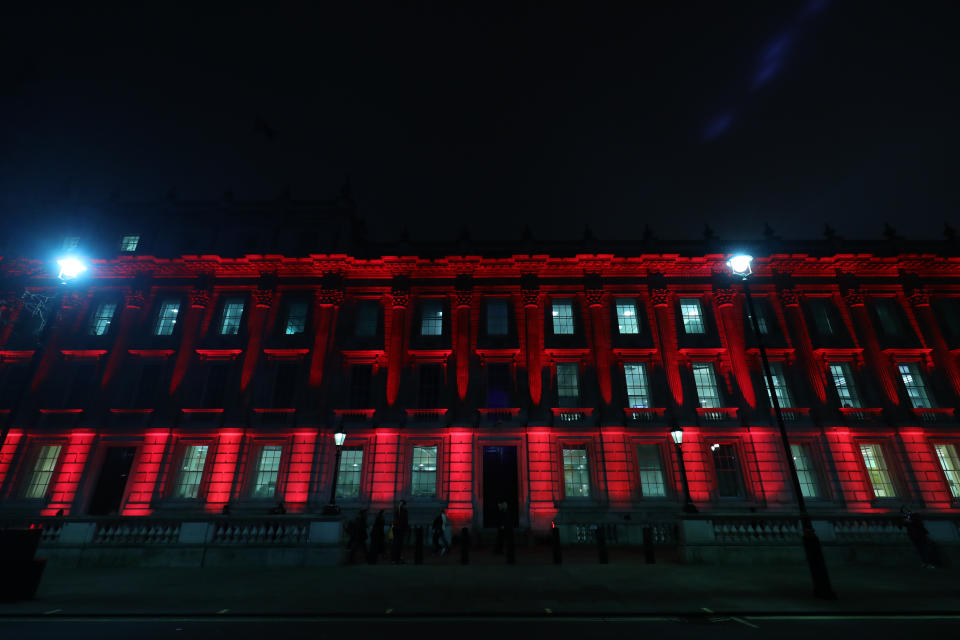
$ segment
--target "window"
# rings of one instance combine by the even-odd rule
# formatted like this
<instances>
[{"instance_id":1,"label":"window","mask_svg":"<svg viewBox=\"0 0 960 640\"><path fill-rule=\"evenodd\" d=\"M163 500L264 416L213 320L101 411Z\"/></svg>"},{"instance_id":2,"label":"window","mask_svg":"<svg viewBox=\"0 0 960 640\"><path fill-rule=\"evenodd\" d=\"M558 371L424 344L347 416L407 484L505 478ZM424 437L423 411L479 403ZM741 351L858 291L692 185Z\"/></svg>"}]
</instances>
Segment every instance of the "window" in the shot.
<instances>
[{"instance_id":1,"label":"window","mask_svg":"<svg viewBox=\"0 0 960 640\"><path fill-rule=\"evenodd\" d=\"M711 449L717 480L717 496L721 498L742 497L740 477L740 469L736 447L732 444L711 444Z\"/></svg>"},{"instance_id":2,"label":"window","mask_svg":"<svg viewBox=\"0 0 960 640\"><path fill-rule=\"evenodd\" d=\"M425 364L420 366L420 408L439 408L441 403L441 393L443 381L443 369L441 364Z\"/></svg>"},{"instance_id":3,"label":"window","mask_svg":"<svg viewBox=\"0 0 960 640\"><path fill-rule=\"evenodd\" d=\"M861 406L856 390L854 386L849 364L847 363L829 363L829 370L836 390L840 400L840 406L844 408L857 408Z\"/></svg>"},{"instance_id":4,"label":"window","mask_svg":"<svg viewBox=\"0 0 960 640\"><path fill-rule=\"evenodd\" d=\"M64 236L61 247L61 251L72 251L79 248L80 240L80 236Z\"/></svg>"},{"instance_id":5,"label":"window","mask_svg":"<svg viewBox=\"0 0 960 640\"><path fill-rule=\"evenodd\" d=\"M813 465L812 458L808 444L799 443L797 444L791 444L791 450L801 490L801 493L804 498L816 498L820 497L818 480Z\"/></svg>"},{"instance_id":6,"label":"window","mask_svg":"<svg viewBox=\"0 0 960 640\"><path fill-rule=\"evenodd\" d=\"M769 363L771 376L773 381L773 390L776 395L777 401L781 407L790 407L794 406L787 386L782 363L776 362ZM763 378L769 401L772 403L771 389L766 374Z\"/></svg>"},{"instance_id":7,"label":"window","mask_svg":"<svg viewBox=\"0 0 960 640\"><path fill-rule=\"evenodd\" d=\"M140 235L126 235L122 237L120 245L120 251L125 252L134 252L137 250L140 238Z\"/></svg>"},{"instance_id":8,"label":"window","mask_svg":"<svg viewBox=\"0 0 960 640\"><path fill-rule=\"evenodd\" d=\"M590 486L587 453L584 447L577 448L566 448L562 449L565 497L590 497Z\"/></svg>"},{"instance_id":9,"label":"window","mask_svg":"<svg viewBox=\"0 0 960 640\"><path fill-rule=\"evenodd\" d=\"M579 404L579 381L578 379L579 367L577 363L557 363L557 389L558 403L560 407L577 407Z\"/></svg>"},{"instance_id":10,"label":"window","mask_svg":"<svg viewBox=\"0 0 960 640\"><path fill-rule=\"evenodd\" d=\"M362 300L357 303L356 313L355 336L360 337L372 337L377 335L379 315L379 303L374 300Z\"/></svg>"},{"instance_id":11,"label":"window","mask_svg":"<svg viewBox=\"0 0 960 640\"><path fill-rule=\"evenodd\" d=\"M659 445L653 444L638 446L638 464L642 495L646 497L662 497L666 496L662 459Z\"/></svg>"},{"instance_id":12,"label":"window","mask_svg":"<svg viewBox=\"0 0 960 640\"><path fill-rule=\"evenodd\" d=\"M557 299L552 301L551 308L553 333L556 335L574 335L574 318L572 301L568 299Z\"/></svg>"},{"instance_id":13,"label":"window","mask_svg":"<svg viewBox=\"0 0 960 640\"><path fill-rule=\"evenodd\" d=\"M229 368L229 363L216 363L210 365L207 373L207 377L202 400L202 408L222 408L225 403L225 398Z\"/></svg>"},{"instance_id":14,"label":"window","mask_svg":"<svg viewBox=\"0 0 960 640\"><path fill-rule=\"evenodd\" d=\"M422 306L421 331L421 336L438 336L442 335L443 329L443 302L436 300L424 301Z\"/></svg>"},{"instance_id":15,"label":"window","mask_svg":"<svg viewBox=\"0 0 960 640\"><path fill-rule=\"evenodd\" d=\"M506 408L510 406L512 382L512 376L509 364L503 363L491 363L487 365L487 396L487 408Z\"/></svg>"},{"instance_id":16,"label":"window","mask_svg":"<svg viewBox=\"0 0 960 640\"><path fill-rule=\"evenodd\" d=\"M436 480L437 446L413 446L411 494L415 496L431 497L436 495Z\"/></svg>"},{"instance_id":17,"label":"window","mask_svg":"<svg viewBox=\"0 0 960 640\"><path fill-rule=\"evenodd\" d=\"M704 334L705 330L700 303L699 299L693 298L681 298L680 301L681 314L684 330L686 334Z\"/></svg>"},{"instance_id":18,"label":"window","mask_svg":"<svg viewBox=\"0 0 960 640\"><path fill-rule=\"evenodd\" d=\"M817 333L823 336L830 336L834 334L834 327L831 319L830 302L824 299L811 300L811 311Z\"/></svg>"},{"instance_id":19,"label":"window","mask_svg":"<svg viewBox=\"0 0 960 640\"><path fill-rule=\"evenodd\" d=\"M154 331L154 335L159 336L168 336L172 335L176 324L180 303L174 300L166 300L161 302Z\"/></svg>"},{"instance_id":20,"label":"window","mask_svg":"<svg viewBox=\"0 0 960 640\"><path fill-rule=\"evenodd\" d=\"M157 404L157 400L162 388L162 381L165 370L165 364L156 362L151 362L143 365L140 374L139 382L134 399L134 408L154 408Z\"/></svg>"},{"instance_id":21,"label":"window","mask_svg":"<svg viewBox=\"0 0 960 640\"><path fill-rule=\"evenodd\" d=\"M100 303L97 307L90 324L90 335L101 336L105 335L108 331L115 313L116 307L116 303Z\"/></svg>"},{"instance_id":22,"label":"window","mask_svg":"<svg viewBox=\"0 0 960 640\"><path fill-rule=\"evenodd\" d=\"M349 396L349 408L360 409L370 408L371 404L371 386L373 374L373 365L355 365L351 367L351 372Z\"/></svg>"},{"instance_id":23,"label":"window","mask_svg":"<svg viewBox=\"0 0 960 640\"><path fill-rule=\"evenodd\" d=\"M487 334L493 336L500 336L507 335L509 330L509 321L508 323L509 312L508 301L500 299L492 299L487 301L486 317L487 321Z\"/></svg>"},{"instance_id":24,"label":"window","mask_svg":"<svg viewBox=\"0 0 960 640\"><path fill-rule=\"evenodd\" d=\"M951 494L954 499L960 499L960 456L958 456L958 447L954 444L943 443L935 445L936 454L947 481Z\"/></svg>"},{"instance_id":25,"label":"window","mask_svg":"<svg viewBox=\"0 0 960 640\"><path fill-rule=\"evenodd\" d=\"M174 492L174 497L185 499L196 499L198 496L209 445L190 445L185 448Z\"/></svg>"},{"instance_id":26,"label":"window","mask_svg":"<svg viewBox=\"0 0 960 640\"><path fill-rule=\"evenodd\" d=\"M888 336L898 336L903 334L903 326L897 308L897 304L895 300L891 299L877 299L875 302L875 308L881 329L884 334Z\"/></svg>"},{"instance_id":27,"label":"window","mask_svg":"<svg viewBox=\"0 0 960 640\"><path fill-rule=\"evenodd\" d=\"M298 387L298 381L300 370L300 366L299 362L279 362L277 366L274 383L273 398L272 406L276 408L289 408L295 406Z\"/></svg>"},{"instance_id":28,"label":"window","mask_svg":"<svg viewBox=\"0 0 960 640\"><path fill-rule=\"evenodd\" d=\"M768 316L765 301L757 300L754 306L755 316L759 330L761 335L769 335L769 327Z\"/></svg>"},{"instance_id":29,"label":"window","mask_svg":"<svg viewBox=\"0 0 960 640\"><path fill-rule=\"evenodd\" d=\"M648 385L644 363L624 363L624 370L627 391L628 405L629 408L646 408L650 406L649 402Z\"/></svg>"},{"instance_id":30,"label":"window","mask_svg":"<svg viewBox=\"0 0 960 640\"><path fill-rule=\"evenodd\" d=\"M23 496L29 499L41 499L46 496L61 450L61 445L44 445L40 447Z\"/></svg>"},{"instance_id":31,"label":"window","mask_svg":"<svg viewBox=\"0 0 960 640\"><path fill-rule=\"evenodd\" d=\"M902 380L913 408L931 408L932 406L924 381L921 375L919 366L915 363L899 363L898 368Z\"/></svg>"},{"instance_id":32,"label":"window","mask_svg":"<svg viewBox=\"0 0 960 640\"><path fill-rule=\"evenodd\" d=\"M861 444L860 449L862 457L875 498L892 498L896 495L892 481L881 446L875 444Z\"/></svg>"},{"instance_id":33,"label":"window","mask_svg":"<svg viewBox=\"0 0 960 640\"><path fill-rule=\"evenodd\" d=\"M267 499L275 497L282 451L282 447L278 445L266 445L261 448L259 458L257 463L253 487L251 494L253 498Z\"/></svg>"},{"instance_id":34,"label":"window","mask_svg":"<svg viewBox=\"0 0 960 640\"><path fill-rule=\"evenodd\" d=\"M341 498L358 498L360 494L360 489L363 451L361 447L351 447L342 449L340 464L337 479L336 497Z\"/></svg>"},{"instance_id":35,"label":"window","mask_svg":"<svg viewBox=\"0 0 960 640\"><path fill-rule=\"evenodd\" d=\"M639 334L639 327L636 304L634 300L630 299L618 299L615 301L619 335Z\"/></svg>"},{"instance_id":36,"label":"window","mask_svg":"<svg viewBox=\"0 0 960 640\"><path fill-rule=\"evenodd\" d=\"M692 367L696 389L700 407L705 408L714 408L721 407L721 403L713 366L713 364L708 362L701 362L697 363L693 363Z\"/></svg>"},{"instance_id":37,"label":"window","mask_svg":"<svg viewBox=\"0 0 960 640\"><path fill-rule=\"evenodd\" d=\"M239 333L241 321L244 310L244 301L240 298L228 298L224 304L220 329L220 335L236 335Z\"/></svg>"},{"instance_id":38,"label":"window","mask_svg":"<svg viewBox=\"0 0 960 640\"><path fill-rule=\"evenodd\" d=\"M305 333L308 309L308 304L304 301L291 301L287 307L287 313L284 331L284 335L298 335Z\"/></svg>"}]
</instances>

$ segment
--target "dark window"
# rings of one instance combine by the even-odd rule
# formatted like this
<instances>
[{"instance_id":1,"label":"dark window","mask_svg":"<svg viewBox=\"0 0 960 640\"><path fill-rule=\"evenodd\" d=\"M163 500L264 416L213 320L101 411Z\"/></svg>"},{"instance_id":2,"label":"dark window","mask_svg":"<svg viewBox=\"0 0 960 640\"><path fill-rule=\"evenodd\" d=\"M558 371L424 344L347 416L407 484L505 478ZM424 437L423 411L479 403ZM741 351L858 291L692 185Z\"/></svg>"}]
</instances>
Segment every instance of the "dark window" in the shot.
<instances>
[{"instance_id":1,"label":"dark window","mask_svg":"<svg viewBox=\"0 0 960 640\"><path fill-rule=\"evenodd\" d=\"M420 366L420 408L439 408L440 404L443 374L442 365L436 364L429 364Z\"/></svg>"},{"instance_id":2,"label":"dark window","mask_svg":"<svg viewBox=\"0 0 960 640\"><path fill-rule=\"evenodd\" d=\"M883 333L887 336L901 336L903 333L903 326L896 301L892 299L879 299L875 301L875 308L880 327Z\"/></svg>"},{"instance_id":3,"label":"dark window","mask_svg":"<svg viewBox=\"0 0 960 640\"><path fill-rule=\"evenodd\" d=\"M278 363L275 379L273 399L273 406L277 408L289 408L295 405L299 368L299 363L295 362Z\"/></svg>"},{"instance_id":4,"label":"dark window","mask_svg":"<svg viewBox=\"0 0 960 640\"><path fill-rule=\"evenodd\" d=\"M735 445L729 444L712 444L711 448L717 479L717 495L722 498L735 497L740 497L742 493L740 478L740 465Z\"/></svg>"},{"instance_id":5,"label":"dark window","mask_svg":"<svg viewBox=\"0 0 960 640\"><path fill-rule=\"evenodd\" d=\"M815 299L810 301L810 309L816 331L820 336L831 336L835 334L836 330L832 309L832 305L830 301L823 299Z\"/></svg>"},{"instance_id":6,"label":"dark window","mask_svg":"<svg viewBox=\"0 0 960 640\"><path fill-rule=\"evenodd\" d=\"M308 307L307 302L300 300L291 300L287 305L286 320L284 326L284 335L298 335L305 333L308 313Z\"/></svg>"},{"instance_id":7,"label":"dark window","mask_svg":"<svg viewBox=\"0 0 960 640\"><path fill-rule=\"evenodd\" d=\"M134 401L134 408L151 408L155 407L160 396L163 375L165 366L161 363L149 363L143 365Z\"/></svg>"},{"instance_id":8,"label":"dark window","mask_svg":"<svg viewBox=\"0 0 960 640\"><path fill-rule=\"evenodd\" d=\"M90 401L91 397L95 394L98 381L96 376L97 368L97 363L93 362L84 362L75 364L73 378L71 382L67 401L66 408L83 408L87 407Z\"/></svg>"},{"instance_id":9,"label":"dark window","mask_svg":"<svg viewBox=\"0 0 960 640\"><path fill-rule=\"evenodd\" d=\"M505 408L510 406L512 381L511 368L510 364L500 363L487 364L488 387L487 388L487 408Z\"/></svg>"},{"instance_id":10,"label":"dark window","mask_svg":"<svg viewBox=\"0 0 960 640\"><path fill-rule=\"evenodd\" d=\"M492 299L487 301L487 334L493 336L502 336L507 335L509 330L508 317L508 301L501 299Z\"/></svg>"},{"instance_id":11,"label":"dark window","mask_svg":"<svg viewBox=\"0 0 960 640\"><path fill-rule=\"evenodd\" d=\"M357 303L356 312L355 337L371 337L377 335L379 312L380 307L378 302L373 300L363 300Z\"/></svg>"},{"instance_id":12,"label":"dark window","mask_svg":"<svg viewBox=\"0 0 960 640\"><path fill-rule=\"evenodd\" d=\"M0 365L0 408L11 409L18 403L20 398L25 392L30 381L28 377L29 371L29 365L26 363L10 363Z\"/></svg>"},{"instance_id":13,"label":"dark window","mask_svg":"<svg viewBox=\"0 0 960 640\"><path fill-rule=\"evenodd\" d=\"M369 408L371 404L371 390L373 373L373 369L372 365L355 365L351 367L351 374L349 394L349 398L350 408L354 408L358 409Z\"/></svg>"},{"instance_id":14,"label":"dark window","mask_svg":"<svg viewBox=\"0 0 960 640\"><path fill-rule=\"evenodd\" d=\"M216 363L210 365L204 392L202 406L204 408L220 408L224 406L225 396L229 371L229 365L225 363Z\"/></svg>"}]
</instances>

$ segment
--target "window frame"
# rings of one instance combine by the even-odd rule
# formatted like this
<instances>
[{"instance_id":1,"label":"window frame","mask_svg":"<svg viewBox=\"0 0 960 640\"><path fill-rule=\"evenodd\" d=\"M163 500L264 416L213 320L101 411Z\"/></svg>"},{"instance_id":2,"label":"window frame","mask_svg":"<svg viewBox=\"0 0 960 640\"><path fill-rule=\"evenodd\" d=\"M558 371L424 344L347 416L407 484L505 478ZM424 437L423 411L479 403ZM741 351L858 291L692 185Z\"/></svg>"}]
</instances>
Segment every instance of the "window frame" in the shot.
<instances>
[{"instance_id":1,"label":"window frame","mask_svg":"<svg viewBox=\"0 0 960 640\"><path fill-rule=\"evenodd\" d=\"M213 460L216 456L216 441L212 438L190 438L180 440L177 444L175 462L170 471L170 485L166 497L170 501L186 503L201 503L205 500L212 470ZM183 466L188 448L206 445L207 449L202 469L200 471L200 481L197 485L197 495L193 497L185 497L180 495L181 475L184 471Z\"/></svg>"},{"instance_id":2,"label":"window frame","mask_svg":"<svg viewBox=\"0 0 960 640\"><path fill-rule=\"evenodd\" d=\"M63 465L66 452L68 448L68 441L64 439L56 439L40 438L28 443L28 447L25 448L26 453L21 467L25 473L21 472L23 477L18 486L14 488L14 495L20 500L30 503L45 504L49 502L52 489L55 485ZM32 478L42 450L46 447L55 447L60 447L48 481L42 496L38 497L29 497L28 493L32 484Z\"/></svg>"},{"instance_id":3,"label":"window frame","mask_svg":"<svg viewBox=\"0 0 960 640\"><path fill-rule=\"evenodd\" d=\"M442 442L436 438L425 438L410 440L406 448L408 455L406 476L408 480L408 487L406 492L410 500L415 501L442 500ZM431 448L435 448L435 468L433 472L434 476L434 490L432 494L418 494L414 492L414 477L416 460L415 453L417 448ZM418 473L432 473L422 471Z\"/></svg>"},{"instance_id":4,"label":"window frame","mask_svg":"<svg viewBox=\"0 0 960 640\"><path fill-rule=\"evenodd\" d=\"M557 407L566 408L575 408L580 407L583 401L583 393L581 377L581 362L578 360L574 361L559 361L554 364L554 379ZM574 378L576 386L577 394L573 401L569 406L564 404L563 398L568 398L572 396L561 396L560 373L562 367L566 370L571 367L574 374Z\"/></svg>"},{"instance_id":5,"label":"window frame","mask_svg":"<svg viewBox=\"0 0 960 640\"><path fill-rule=\"evenodd\" d=\"M716 364L715 360L695 360L690 363L691 376L693 377L694 387L699 408L708 409L724 408L724 398L720 388L720 384L718 380ZM700 392L700 387L697 381L696 370L705 365L711 373L712 380L717 402L716 406L704 405Z\"/></svg>"},{"instance_id":6,"label":"window frame","mask_svg":"<svg viewBox=\"0 0 960 640\"><path fill-rule=\"evenodd\" d=\"M818 495L811 496L803 495L804 501L811 501L822 502L830 499L829 485L827 476L824 472L822 456L815 440L811 438L791 438L790 445L795 467L796 467L796 456L793 456L792 446L804 447L811 467L809 471L813 478ZM803 483L800 479L798 468L798 480L801 485L801 494L802 492Z\"/></svg>"},{"instance_id":7,"label":"window frame","mask_svg":"<svg viewBox=\"0 0 960 640\"><path fill-rule=\"evenodd\" d=\"M151 336L159 338L169 338L175 336L181 323L177 321L181 318L179 313L183 306L183 302L182 298L174 296L159 297L157 303L151 330ZM160 333L164 320L164 308L168 305L175 305L171 325L171 330L167 333Z\"/></svg>"},{"instance_id":8,"label":"window frame","mask_svg":"<svg viewBox=\"0 0 960 640\"><path fill-rule=\"evenodd\" d=\"M246 489L244 493L247 499L252 501L275 502L284 494L284 478L286 474L288 459L288 443L280 440L272 439L257 439L251 444L252 462L248 474ZM277 463L274 491L271 496L259 496L255 495L260 472L260 463L264 450L268 447L278 447L280 451Z\"/></svg>"},{"instance_id":9,"label":"window frame","mask_svg":"<svg viewBox=\"0 0 960 640\"><path fill-rule=\"evenodd\" d=\"M484 297L484 330L486 337L505 339L511 335L510 308L510 298L495 296ZM495 306L503 308L503 327L504 329L502 333L495 333L491 331L491 309Z\"/></svg>"},{"instance_id":10,"label":"window frame","mask_svg":"<svg viewBox=\"0 0 960 640\"><path fill-rule=\"evenodd\" d=\"M704 309L703 301L700 297L694 296L681 296L677 301L681 326L685 336L704 336L708 335L707 324ZM688 324L688 317L684 310L684 306L690 306L691 301L695 306L697 311L696 323L692 319ZM694 324L699 324L699 331L694 331L689 328Z\"/></svg>"},{"instance_id":11,"label":"window frame","mask_svg":"<svg viewBox=\"0 0 960 640\"><path fill-rule=\"evenodd\" d=\"M571 337L576 335L578 327L576 316L576 311L575 302L573 296L558 296L550 298L550 319L551 335L558 337ZM570 310L569 317L569 330L558 331L558 329L565 329L567 323L563 321L568 317L560 315L556 308L559 305L568 305Z\"/></svg>"},{"instance_id":12,"label":"window frame","mask_svg":"<svg viewBox=\"0 0 960 640\"><path fill-rule=\"evenodd\" d=\"M560 481L560 486L562 493L562 500L567 501L584 502L595 501L598 487L594 474L596 472L592 452L592 443L584 439L562 439L557 442L557 453L559 461ZM566 474L566 468L564 452L568 450L583 450L586 467L586 481L587 495L571 495L568 490Z\"/></svg>"},{"instance_id":13,"label":"window frame","mask_svg":"<svg viewBox=\"0 0 960 640\"><path fill-rule=\"evenodd\" d=\"M140 247L142 236L138 234L126 234L121 236L119 247L119 251L124 254L132 254L137 252ZM134 238L132 248L128 248L128 238Z\"/></svg>"},{"instance_id":14,"label":"window frame","mask_svg":"<svg viewBox=\"0 0 960 640\"><path fill-rule=\"evenodd\" d=\"M310 303L307 299L300 297L289 297L284 304L284 312L283 323L281 329L281 335L287 338L292 338L305 335L308 331L310 322ZM291 312L294 306L302 306L303 307L302 324L301 330L293 333L289 331L292 317Z\"/></svg>"},{"instance_id":15,"label":"window frame","mask_svg":"<svg viewBox=\"0 0 960 640\"><path fill-rule=\"evenodd\" d=\"M87 334L94 337L106 337L110 335L114 326L114 322L117 318L118 312L120 306L116 300L112 300L102 299L93 305L87 325ZM106 319L106 323L101 332L97 333L98 324L104 320L100 313L102 309L107 306L112 306L111 315Z\"/></svg>"},{"instance_id":16,"label":"window frame","mask_svg":"<svg viewBox=\"0 0 960 640\"><path fill-rule=\"evenodd\" d=\"M639 305L637 299L633 297L615 297L613 302L617 327L617 335L622 336L631 336L636 337L642 334L642 324L640 316ZM635 331L622 331L622 326L620 308L629 304L632 308L632 318ZM624 315L629 318L629 313Z\"/></svg>"},{"instance_id":17,"label":"window frame","mask_svg":"<svg viewBox=\"0 0 960 640\"><path fill-rule=\"evenodd\" d=\"M745 468L746 458L744 454L744 445L741 439L725 436L717 437L705 436L702 441L706 449L706 456L713 474L713 483L712 492L716 501L725 502L749 501L754 497L748 482L749 478L749 469ZM735 453L736 459L737 486L739 493L734 496L720 496L720 477L717 471L715 451L711 448L713 444L732 447Z\"/></svg>"},{"instance_id":18,"label":"window frame","mask_svg":"<svg viewBox=\"0 0 960 640\"><path fill-rule=\"evenodd\" d=\"M921 362L905 360L899 360L895 362L897 368L898 378L910 404L913 409L929 409L936 408L937 404L933 400L930 386L927 381ZM914 397L910 394L911 389L919 389L922 394L925 405L921 406L917 406L914 402ZM913 379L919 382L920 385L908 386L901 367L906 367L912 369L909 373Z\"/></svg>"},{"instance_id":19,"label":"window frame","mask_svg":"<svg viewBox=\"0 0 960 640\"><path fill-rule=\"evenodd\" d=\"M774 387L773 391L776 395L781 408L792 408L797 406L789 385L789 379L785 368L786 362L781 360L769 360L771 375L774 381ZM766 374L761 366L761 374L768 404L772 408L773 404ZM783 393L776 393L779 389ZM784 398L789 402L784 402Z\"/></svg>"},{"instance_id":20,"label":"window frame","mask_svg":"<svg viewBox=\"0 0 960 640\"><path fill-rule=\"evenodd\" d=\"M429 339L438 339L446 335L445 327L447 320L447 315L443 298L431 298L427 297L421 299L419 303L419 316L418 333L419 337ZM432 317L428 317L428 308L434 308L438 310L439 315ZM428 324L431 332L427 332ZM434 328L437 332L432 332Z\"/></svg>"},{"instance_id":21,"label":"window frame","mask_svg":"<svg viewBox=\"0 0 960 640\"><path fill-rule=\"evenodd\" d=\"M244 331L244 322L246 318L248 310L248 306L246 297L239 295L225 295L221 304L219 314L219 321L217 325L217 335L222 338L226 338L237 337L242 335ZM226 333L228 318L229 320L228 312L232 306L240 304L240 313L235 319L235 330L229 333Z\"/></svg>"},{"instance_id":22,"label":"window frame","mask_svg":"<svg viewBox=\"0 0 960 640\"><path fill-rule=\"evenodd\" d=\"M674 480L670 467L673 461L665 439L652 440L648 439L634 439L631 443L636 460L635 471L636 493L640 500L649 501L660 501L673 500L676 495ZM663 495L647 495L643 488L643 469L641 465L640 447L655 447L660 463L660 471L663 488Z\"/></svg>"},{"instance_id":23,"label":"window frame","mask_svg":"<svg viewBox=\"0 0 960 640\"><path fill-rule=\"evenodd\" d=\"M383 309L382 301L378 298L356 298L353 311L353 320L351 334L353 338L361 340L375 338L379 336L381 332L381 316ZM372 324L368 322L371 318L365 318L363 314L362 310L368 310L372 311ZM372 333L361 333L361 327L372 326Z\"/></svg>"},{"instance_id":24,"label":"window frame","mask_svg":"<svg viewBox=\"0 0 960 640\"><path fill-rule=\"evenodd\" d=\"M848 360L832 359L826 359L825 363L827 375L839 401L840 408L859 409L865 408L857 381L853 374L853 362ZM839 366L843 372L845 380L845 387L852 390L851 397L854 402L849 406L845 406L832 369L833 366Z\"/></svg>"},{"instance_id":25,"label":"window frame","mask_svg":"<svg viewBox=\"0 0 960 640\"><path fill-rule=\"evenodd\" d=\"M626 394L626 408L652 408L651 393L650 376L648 371L647 362L634 360L626 361L622 362L622 368L624 379L624 386ZM630 375L627 371L628 367L637 367L640 372L640 378L642 378L642 394L638 394L644 398L643 404L635 406L631 398L630 383Z\"/></svg>"},{"instance_id":26,"label":"window frame","mask_svg":"<svg viewBox=\"0 0 960 640\"><path fill-rule=\"evenodd\" d=\"M931 441L931 446L934 456L937 460L937 464L943 478L947 493L953 503L960 503L960 442L955 440L938 438ZM949 470L944 468L943 461L937 448L940 446L949 446L953 448L953 462L956 468ZM956 475L956 480L955 484L951 482L950 475L951 470ZM956 492L953 490L956 486Z\"/></svg>"},{"instance_id":27,"label":"window frame","mask_svg":"<svg viewBox=\"0 0 960 640\"><path fill-rule=\"evenodd\" d=\"M871 502L888 502L904 499L905 494L900 482L899 472L895 465L896 458L890 455L891 449L888 442L877 438L858 438L855 442L857 449L857 461L863 477L865 486L872 496ZM892 495L888 496L878 496L870 475L870 471L864 458L862 446L876 446L881 453L887 474Z\"/></svg>"},{"instance_id":28,"label":"window frame","mask_svg":"<svg viewBox=\"0 0 960 640\"><path fill-rule=\"evenodd\" d=\"M337 500L350 501L360 501L364 499L366 495L365 490L365 474L367 458L364 443L359 441L351 441L349 440L345 442L341 451L341 458L339 467L337 471L337 486L335 492L335 496ZM341 493L342 486L345 486L341 479L341 475L345 473L343 453L349 452L359 451L361 455L360 460L360 468L357 472L356 495L345 495Z\"/></svg>"}]
</instances>

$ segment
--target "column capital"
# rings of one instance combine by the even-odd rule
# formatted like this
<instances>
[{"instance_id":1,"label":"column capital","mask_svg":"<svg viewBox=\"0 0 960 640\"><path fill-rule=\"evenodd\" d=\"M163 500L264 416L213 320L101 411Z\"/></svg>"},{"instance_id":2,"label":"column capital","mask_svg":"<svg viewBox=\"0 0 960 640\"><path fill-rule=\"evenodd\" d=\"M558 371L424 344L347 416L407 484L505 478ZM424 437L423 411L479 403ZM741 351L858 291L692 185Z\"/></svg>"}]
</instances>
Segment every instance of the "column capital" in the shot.
<instances>
[{"instance_id":1,"label":"column capital","mask_svg":"<svg viewBox=\"0 0 960 640\"><path fill-rule=\"evenodd\" d=\"M669 289L663 288L650 289L650 298L651 304L655 307L662 307L669 306L671 295Z\"/></svg>"},{"instance_id":2,"label":"column capital","mask_svg":"<svg viewBox=\"0 0 960 640\"><path fill-rule=\"evenodd\" d=\"M714 299L719 307L732 306L737 296L737 292L731 288L724 288L720 289L714 289L713 294Z\"/></svg>"},{"instance_id":3,"label":"column capital","mask_svg":"<svg viewBox=\"0 0 960 640\"><path fill-rule=\"evenodd\" d=\"M861 307L865 305L865 299L863 293L857 289L848 289L843 294L844 300L849 307Z\"/></svg>"},{"instance_id":4,"label":"column capital","mask_svg":"<svg viewBox=\"0 0 960 640\"><path fill-rule=\"evenodd\" d=\"M530 308L539 306L541 299L541 295L539 289L525 288L521 290L521 300L524 307Z\"/></svg>"},{"instance_id":5,"label":"column capital","mask_svg":"<svg viewBox=\"0 0 960 640\"><path fill-rule=\"evenodd\" d=\"M784 306L793 307L798 307L800 304L800 295L795 289L783 289L779 291L779 296L781 301Z\"/></svg>"},{"instance_id":6,"label":"column capital","mask_svg":"<svg viewBox=\"0 0 960 640\"><path fill-rule=\"evenodd\" d=\"M272 306L274 298L274 291L270 289L259 288L252 290L251 295L255 308L269 308Z\"/></svg>"},{"instance_id":7,"label":"column capital","mask_svg":"<svg viewBox=\"0 0 960 640\"><path fill-rule=\"evenodd\" d=\"M145 305L145 297L143 293L138 291L134 291L126 294L124 298L124 304L127 309L142 309Z\"/></svg>"},{"instance_id":8,"label":"column capital","mask_svg":"<svg viewBox=\"0 0 960 640\"><path fill-rule=\"evenodd\" d=\"M597 289L591 288L589 289L585 289L584 296L586 302L589 307L602 307L604 293L602 289Z\"/></svg>"},{"instance_id":9,"label":"column capital","mask_svg":"<svg viewBox=\"0 0 960 640\"><path fill-rule=\"evenodd\" d=\"M394 309L400 308L405 309L409 303L409 289L403 288L395 287L391 289L391 304Z\"/></svg>"},{"instance_id":10,"label":"column capital","mask_svg":"<svg viewBox=\"0 0 960 640\"><path fill-rule=\"evenodd\" d=\"M315 303L320 306L341 306L344 300L344 292L342 289L326 288L322 288L317 290L315 298Z\"/></svg>"},{"instance_id":11,"label":"column capital","mask_svg":"<svg viewBox=\"0 0 960 640\"><path fill-rule=\"evenodd\" d=\"M211 296L211 292L207 290L198 290L196 289L189 292L190 306L191 308L200 309L206 309L210 302Z\"/></svg>"},{"instance_id":12,"label":"column capital","mask_svg":"<svg viewBox=\"0 0 960 640\"><path fill-rule=\"evenodd\" d=\"M911 305L915 307L930 307L930 300L929 295L924 289L916 289L907 295L907 298Z\"/></svg>"}]
</instances>

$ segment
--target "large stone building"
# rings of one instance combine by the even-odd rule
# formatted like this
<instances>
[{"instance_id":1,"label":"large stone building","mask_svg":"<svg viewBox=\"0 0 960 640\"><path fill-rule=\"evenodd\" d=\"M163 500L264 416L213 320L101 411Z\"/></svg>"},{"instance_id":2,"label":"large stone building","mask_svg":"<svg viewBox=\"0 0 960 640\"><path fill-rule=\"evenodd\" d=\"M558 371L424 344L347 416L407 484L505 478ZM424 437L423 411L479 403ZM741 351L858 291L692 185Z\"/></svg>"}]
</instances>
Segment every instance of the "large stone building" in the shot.
<instances>
[{"instance_id":1,"label":"large stone building","mask_svg":"<svg viewBox=\"0 0 960 640\"><path fill-rule=\"evenodd\" d=\"M536 533L559 525L571 537L598 523L625 542L639 539L631 527L689 518L790 515L797 508L739 280L731 278L722 248L696 241L674 247L654 239L600 244L587 233L578 243L539 243L527 232L519 242L491 243L463 237L449 244L380 244L368 239L345 197L337 202L169 203L81 212L83 224L42 222L5 234L0 265L0 289L4 294L0 332L0 518L113 516L187 522L217 517L267 514L282 502L287 514L320 514L330 499L336 459L334 432L345 432L335 497L345 514L362 507L391 512L398 499L408 500L413 522L426 522L443 507L456 527L490 528L503 500L516 527ZM831 238L791 245L769 237L758 254L750 283L803 494L816 519L897 513L904 504L933 515L954 513L960 498L960 262L951 241L904 248L897 239L857 245ZM59 273L53 259L70 253L86 260L90 269L74 278ZM684 515L685 478L699 515ZM682 427L682 446L670 436Z\"/></svg>"}]
</instances>

